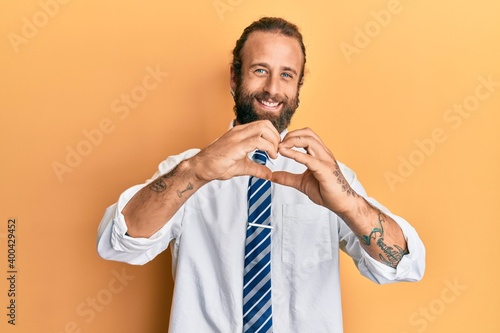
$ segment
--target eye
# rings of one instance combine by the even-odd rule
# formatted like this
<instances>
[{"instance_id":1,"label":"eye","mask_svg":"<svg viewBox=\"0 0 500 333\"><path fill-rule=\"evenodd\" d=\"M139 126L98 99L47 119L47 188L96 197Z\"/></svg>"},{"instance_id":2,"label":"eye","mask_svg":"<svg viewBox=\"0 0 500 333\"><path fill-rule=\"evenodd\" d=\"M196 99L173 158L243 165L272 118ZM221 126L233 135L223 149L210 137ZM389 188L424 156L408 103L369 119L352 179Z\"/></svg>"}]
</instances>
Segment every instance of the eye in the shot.
<instances>
[{"instance_id":1,"label":"eye","mask_svg":"<svg viewBox=\"0 0 500 333\"><path fill-rule=\"evenodd\" d=\"M267 73L266 69L260 68L257 69L253 72L259 75L265 74Z\"/></svg>"},{"instance_id":2,"label":"eye","mask_svg":"<svg viewBox=\"0 0 500 333\"><path fill-rule=\"evenodd\" d=\"M287 72L285 72L281 74L282 76L283 77L287 79L293 79L293 75Z\"/></svg>"}]
</instances>

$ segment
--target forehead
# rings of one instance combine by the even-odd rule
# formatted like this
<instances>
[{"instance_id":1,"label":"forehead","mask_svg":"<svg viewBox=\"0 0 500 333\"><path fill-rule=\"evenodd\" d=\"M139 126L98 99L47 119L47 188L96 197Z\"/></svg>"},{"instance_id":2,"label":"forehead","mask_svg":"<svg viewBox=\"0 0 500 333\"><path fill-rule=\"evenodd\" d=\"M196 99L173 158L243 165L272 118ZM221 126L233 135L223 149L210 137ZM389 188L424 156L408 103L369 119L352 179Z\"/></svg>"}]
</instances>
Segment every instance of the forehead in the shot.
<instances>
[{"instance_id":1,"label":"forehead","mask_svg":"<svg viewBox=\"0 0 500 333\"><path fill-rule=\"evenodd\" d=\"M245 69L255 63L264 63L268 64L272 67L289 67L294 69L298 72L301 71L303 63L303 54L299 43L295 38L286 36L280 33L256 31L250 34L242 50L242 64Z\"/></svg>"}]
</instances>

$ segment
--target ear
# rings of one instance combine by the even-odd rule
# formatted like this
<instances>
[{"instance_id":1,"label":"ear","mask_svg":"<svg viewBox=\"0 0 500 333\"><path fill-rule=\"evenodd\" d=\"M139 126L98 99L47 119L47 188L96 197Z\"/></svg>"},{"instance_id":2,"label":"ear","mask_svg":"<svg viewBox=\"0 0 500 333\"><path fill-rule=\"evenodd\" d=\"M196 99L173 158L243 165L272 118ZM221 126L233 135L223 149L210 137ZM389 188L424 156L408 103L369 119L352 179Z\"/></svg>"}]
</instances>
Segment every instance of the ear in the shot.
<instances>
[{"instance_id":1,"label":"ear","mask_svg":"<svg viewBox=\"0 0 500 333\"><path fill-rule=\"evenodd\" d=\"M230 71L230 88L233 93L236 89L237 84L236 83L236 74L233 66L231 64Z\"/></svg>"}]
</instances>

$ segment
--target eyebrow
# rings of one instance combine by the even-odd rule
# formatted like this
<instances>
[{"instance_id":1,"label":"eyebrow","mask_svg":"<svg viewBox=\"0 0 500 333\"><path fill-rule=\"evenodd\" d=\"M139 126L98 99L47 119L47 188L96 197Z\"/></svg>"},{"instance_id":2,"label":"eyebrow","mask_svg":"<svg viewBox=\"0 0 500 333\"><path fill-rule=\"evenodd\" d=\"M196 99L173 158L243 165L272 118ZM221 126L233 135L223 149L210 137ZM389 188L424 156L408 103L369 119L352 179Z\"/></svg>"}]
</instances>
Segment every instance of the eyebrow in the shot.
<instances>
[{"instance_id":1,"label":"eyebrow","mask_svg":"<svg viewBox=\"0 0 500 333\"><path fill-rule=\"evenodd\" d=\"M269 64L265 63L255 63L250 66L250 68L259 67L261 67L270 68ZM298 75L296 70L291 67L286 66L281 68L283 69L281 70L288 71L289 71L295 74L296 75Z\"/></svg>"}]
</instances>

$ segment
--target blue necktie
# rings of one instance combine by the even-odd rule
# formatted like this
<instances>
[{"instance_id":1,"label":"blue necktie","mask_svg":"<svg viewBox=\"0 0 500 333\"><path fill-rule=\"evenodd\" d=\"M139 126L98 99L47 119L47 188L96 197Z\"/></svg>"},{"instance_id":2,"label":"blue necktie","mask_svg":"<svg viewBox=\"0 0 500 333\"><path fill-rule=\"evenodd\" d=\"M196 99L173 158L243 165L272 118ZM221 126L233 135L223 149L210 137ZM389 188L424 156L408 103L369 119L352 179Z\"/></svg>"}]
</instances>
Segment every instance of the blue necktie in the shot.
<instances>
[{"instance_id":1,"label":"blue necktie","mask_svg":"<svg viewBox=\"0 0 500 333\"><path fill-rule=\"evenodd\" d=\"M271 212L271 182L251 176L249 180L248 195L248 223L245 248L243 296L243 333L267 333L272 332L271 276L271 230L272 230L270 218ZM253 160L256 162L265 165L267 158L266 153L258 150L254 153Z\"/></svg>"}]
</instances>

